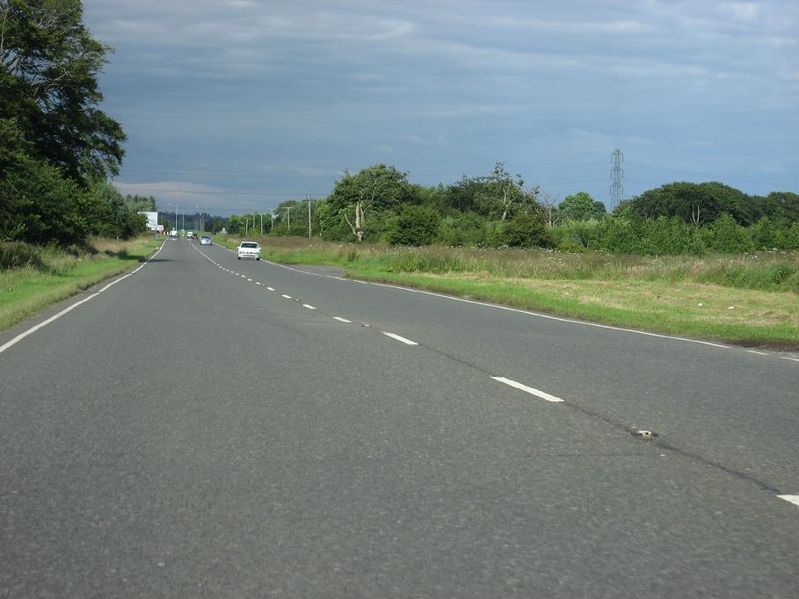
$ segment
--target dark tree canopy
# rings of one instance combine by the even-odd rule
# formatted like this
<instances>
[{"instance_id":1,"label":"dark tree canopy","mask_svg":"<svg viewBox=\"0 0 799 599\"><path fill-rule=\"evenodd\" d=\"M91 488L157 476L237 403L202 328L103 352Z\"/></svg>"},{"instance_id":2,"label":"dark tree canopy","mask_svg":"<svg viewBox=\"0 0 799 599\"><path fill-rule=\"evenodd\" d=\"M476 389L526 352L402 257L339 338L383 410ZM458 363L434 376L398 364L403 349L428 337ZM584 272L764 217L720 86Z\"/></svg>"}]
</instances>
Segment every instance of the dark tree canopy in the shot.
<instances>
[{"instance_id":1,"label":"dark tree canopy","mask_svg":"<svg viewBox=\"0 0 799 599\"><path fill-rule=\"evenodd\" d=\"M96 79L111 48L93 39L82 22L83 12L80 0L0 0L0 119L11 121L28 144L27 153L58 168L67 176L81 184L117 174L124 152L121 144L126 138L121 126L97 108L103 99Z\"/></svg>"}]
</instances>

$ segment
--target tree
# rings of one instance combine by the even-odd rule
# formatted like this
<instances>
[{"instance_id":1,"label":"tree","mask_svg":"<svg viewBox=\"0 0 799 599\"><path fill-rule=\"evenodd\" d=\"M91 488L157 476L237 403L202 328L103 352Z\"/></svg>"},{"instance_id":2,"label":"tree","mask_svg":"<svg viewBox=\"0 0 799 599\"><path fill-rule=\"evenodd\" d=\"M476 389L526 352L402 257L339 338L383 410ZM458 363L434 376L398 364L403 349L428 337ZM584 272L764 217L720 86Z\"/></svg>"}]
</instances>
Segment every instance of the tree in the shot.
<instances>
[{"instance_id":1,"label":"tree","mask_svg":"<svg viewBox=\"0 0 799 599\"><path fill-rule=\"evenodd\" d=\"M560 220L561 214L558 208L559 205L557 197L545 192L541 195L540 202L544 211L547 224L551 228L555 226Z\"/></svg>"},{"instance_id":2,"label":"tree","mask_svg":"<svg viewBox=\"0 0 799 599\"><path fill-rule=\"evenodd\" d=\"M527 214L538 207L537 199L540 191L536 185L526 190L521 175L509 173L502 162L497 162L491 174L487 176L475 177L470 178L465 176L448 190L446 205L459 212L475 212L489 219L498 219L501 223L509 218L512 212L518 210Z\"/></svg>"},{"instance_id":3,"label":"tree","mask_svg":"<svg viewBox=\"0 0 799 599\"><path fill-rule=\"evenodd\" d=\"M358 242L363 241L368 232L366 215L375 210L395 209L406 203L417 203L417 198L407 180L407 173L400 172L392 166L379 164L364 169L353 175L345 170L328 199L331 205L331 212L344 219Z\"/></svg>"},{"instance_id":4,"label":"tree","mask_svg":"<svg viewBox=\"0 0 799 599\"><path fill-rule=\"evenodd\" d=\"M587 192L579 192L575 194L567 196L560 204L558 208L559 213L566 219L577 221L584 221L592 219L600 219L606 212L605 206L602 202L594 200Z\"/></svg>"},{"instance_id":5,"label":"tree","mask_svg":"<svg viewBox=\"0 0 799 599\"><path fill-rule=\"evenodd\" d=\"M512 208L516 205L523 207L529 205L532 199L533 203L538 193L537 187L525 191L523 178L519 174L511 175L505 168L504 163L497 162L491 175L481 179L485 185L479 197L483 204L487 204L493 213L492 207L498 206L501 211L500 222L504 222L508 217Z\"/></svg>"},{"instance_id":6,"label":"tree","mask_svg":"<svg viewBox=\"0 0 799 599\"><path fill-rule=\"evenodd\" d=\"M126 137L120 125L97 108L102 99L96 78L106 61L110 48L92 38L82 22L82 6L80 0L0 0L0 118L13 119L30 147L30 157L48 162L82 185L117 174L124 153L121 145Z\"/></svg>"}]
</instances>

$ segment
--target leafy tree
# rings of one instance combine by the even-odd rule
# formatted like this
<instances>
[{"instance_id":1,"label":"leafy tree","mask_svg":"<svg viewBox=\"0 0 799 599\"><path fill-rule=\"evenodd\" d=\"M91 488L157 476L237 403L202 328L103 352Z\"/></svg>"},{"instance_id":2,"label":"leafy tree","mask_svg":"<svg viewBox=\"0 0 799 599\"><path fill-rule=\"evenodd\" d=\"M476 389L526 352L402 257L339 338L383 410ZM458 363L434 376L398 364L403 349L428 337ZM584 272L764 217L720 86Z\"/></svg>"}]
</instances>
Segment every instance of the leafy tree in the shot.
<instances>
[{"instance_id":1,"label":"leafy tree","mask_svg":"<svg viewBox=\"0 0 799 599\"><path fill-rule=\"evenodd\" d=\"M117 174L123 154L122 143L126 137L120 125L97 108L102 99L96 79L111 48L92 38L82 21L82 6L80 0L1 0L0 8L0 118L14 118L24 137L31 145L31 156L56 166L67 176L82 184Z\"/></svg>"},{"instance_id":2,"label":"leafy tree","mask_svg":"<svg viewBox=\"0 0 799 599\"><path fill-rule=\"evenodd\" d=\"M460 212L472 211L490 219L498 219L502 223L515 211L527 213L538 208L537 198L540 190L535 186L525 190L523 178L518 174L513 175L506 170L504 163L497 162L491 174L487 176L469 178L465 176L448 190L446 204L448 208Z\"/></svg>"},{"instance_id":3,"label":"leafy tree","mask_svg":"<svg viewBox=\"0 0 799 599\"><path fill-rule=\"evenodd\" d=\"M418 196L414 195L414 190L407 180L407 173L400 172L395 167L382 164L378 164L362 170L354 175L346 171L337 183L328 199L331 205L332 218L343 218L358 242L363 241L369 231L367 223L367 215L374 211L396 209L404 203L418 203Z\"/></svg>"},{"instance_id":4,"label":"leafy tree","mask_svg":"<svg viewBox=\"0 0 799 599\"><path fill-rule=\"evenodd\" d=\"M135 212L152 212L156 211L156 199L152 196L141 196L137 194L133 195L126 195L124 199L125 203Z\"/></svg>"},{"instance_id":5,"label":"leafy tree","mask_svg":"<svg viewBox=\"0 0 799 599\"><path fill-rule=\"evenodd\" d=\"M630 208L634 213L645 218L656 219L662 216L666 217L677 216L685 222L690 222L696 225L706 224L714 221L721 212L721 207L717 197L701 186L693 183L682 182L668 184L654 190L648 190L630 202Z\"/></svg>"},{"instance_id":6,"label":"leafy tree","mask_svg":"<svg viewBox=\"0 0 799 599\"><path fill-rule=\"evenodd\" d=\"M563 218L578 221L584 221L592 219L600 219L606 212L605 206L602 202L595 200L586 192L579 192L565 198L558 207L558 211Z\"/></svg>"},{"instance_id":7,"label":"leafy tree","mask_svg":"<svg viewBox=\"0 0 799 599\"><path fill-rule=\"evenodd\" d=\"M93 185L85 197L84 212L88 220L89 229L92 234L126 239L142 233L146 230L146 220L144 216L137 213L135 206L131 206L113 185L104 181Z\"/></svg>"},{"instance_id":8,"label":"leafy tree","mask_svg":"<svg viewBox=\"0 0 799 599\"><path fill-rule=\"evenodd\" d=\"M22 155L18 160L3 171L0 187L0 235L4 239L14 240L37 244L55 243L63 247L85 245L90 229L85 217L86 199L85 194L73 181L63 178L57 168Z\"/></svg>"}]
</instances>

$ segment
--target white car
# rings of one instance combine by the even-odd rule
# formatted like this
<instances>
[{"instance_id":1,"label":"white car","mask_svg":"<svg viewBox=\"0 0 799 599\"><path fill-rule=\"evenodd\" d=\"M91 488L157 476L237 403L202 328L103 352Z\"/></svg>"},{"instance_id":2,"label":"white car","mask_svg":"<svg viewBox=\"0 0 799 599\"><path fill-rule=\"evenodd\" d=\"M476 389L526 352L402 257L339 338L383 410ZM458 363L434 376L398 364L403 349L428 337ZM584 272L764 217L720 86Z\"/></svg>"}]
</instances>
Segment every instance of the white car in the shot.
<instances>
[{"instance_id":1,"label":"white car","mask_svg":"<svg viewBox=\"0 0 799 599\"><path fill-rule=\"evenodd\" d=\"M208 236L204 236L200 238L200 244L203 245L212 245L212 239Z\"/></svg>"},{"instance_id":2,"label":"white car","mask_svg":"<svg viewBox=\"0 0 799 599\"><path fill-rule=\"evenodd\" d=\"M249 241L242 241L237 249L237 257L239 260L243 258L253 258L256 260L260 260L261 248L257 242Z\"/></svg>"}]
</instances>

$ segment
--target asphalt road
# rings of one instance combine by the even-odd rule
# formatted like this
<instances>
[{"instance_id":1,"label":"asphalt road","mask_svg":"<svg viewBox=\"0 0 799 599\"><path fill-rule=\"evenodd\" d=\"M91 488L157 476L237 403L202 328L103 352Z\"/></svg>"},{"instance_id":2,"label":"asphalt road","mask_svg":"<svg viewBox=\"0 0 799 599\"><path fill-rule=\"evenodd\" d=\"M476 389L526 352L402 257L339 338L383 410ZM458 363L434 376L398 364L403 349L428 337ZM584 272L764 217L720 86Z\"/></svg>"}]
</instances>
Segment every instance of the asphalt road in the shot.
<instances>
[{"instance_id":1,"label":"asphalt road","mask_svg":"<svg viewBox=\"0 0 799 599\"><path fill-rule=\"evenodd\" d=\"M340 279L333 270L238 261L230 251L181 240L168 242L152 262L112 287L102 286L0 336L0 597L524 596L529 597L799 597L799 504L799 394L799 359L578 323L407 290ZM88 300L22 339L19 334L81 299ZM658 434L650 441L631 434L643 428Z\"/></svg>"}]
</instances>

